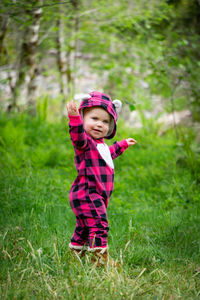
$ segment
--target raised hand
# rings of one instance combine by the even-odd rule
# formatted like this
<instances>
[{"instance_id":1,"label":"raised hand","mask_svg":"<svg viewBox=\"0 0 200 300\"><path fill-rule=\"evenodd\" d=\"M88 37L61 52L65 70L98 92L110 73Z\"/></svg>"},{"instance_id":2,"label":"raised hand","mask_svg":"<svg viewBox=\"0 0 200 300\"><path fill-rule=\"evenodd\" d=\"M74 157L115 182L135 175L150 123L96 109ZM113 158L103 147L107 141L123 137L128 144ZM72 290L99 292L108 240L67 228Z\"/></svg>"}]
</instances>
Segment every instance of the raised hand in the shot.
<instances>
[{"instance_id":1,"label":"raised hand","mask_svg":"<svg viewBox=\"0 0 200 300\"><path fill-rule=\"evenodd\" d=\"M67 107L68 115L77 116L79 115L79 113L76 103L72 100L71 102L67 103Z\"/></svg>"},{"instance_id":2,"label":"raised hand","mask_svg":"<svg viewBox=\"0 0 200 300\"><path fill-rule=\"evenodd\" d=\"M129 146L131 146L137 143L137 141L132 138L130 138L126 139L126 140Z\"/></svg>"}]
</instances>

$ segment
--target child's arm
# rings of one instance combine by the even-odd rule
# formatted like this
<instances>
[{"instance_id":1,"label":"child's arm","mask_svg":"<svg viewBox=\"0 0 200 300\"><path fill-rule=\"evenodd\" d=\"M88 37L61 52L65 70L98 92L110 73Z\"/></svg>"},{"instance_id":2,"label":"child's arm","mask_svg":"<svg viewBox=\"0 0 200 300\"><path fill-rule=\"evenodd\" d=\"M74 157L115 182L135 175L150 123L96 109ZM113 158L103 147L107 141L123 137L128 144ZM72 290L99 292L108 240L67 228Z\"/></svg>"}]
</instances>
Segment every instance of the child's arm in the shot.
<instances>
[{"instance_id":1,"label":"child's arm","mask_svg":"<svg viewBox=\"0 0 200 300\"><path fill-rule=\"evenodd\" d=\"M79 114L76 104L72 101L67 104L67 108L69 120L69 131L71 138L73 146L79 150L84 149L87 147L87 137L83 127L83 123L80 115Z\"/></svg>"},{"instance_id":2,"label":"child's arm","mask_svg":"<svg viewBox=\"0 0 200 300\"><path fill-rule=\"evenodd\" d=\"M133 138L127 138L129 139L125 139L119 142L115 142L113 145L109 146L110 151L112 158L113 159L117 158L120 155L130 146L131 146L137 143Z\"/></svg>"}]
</instances>

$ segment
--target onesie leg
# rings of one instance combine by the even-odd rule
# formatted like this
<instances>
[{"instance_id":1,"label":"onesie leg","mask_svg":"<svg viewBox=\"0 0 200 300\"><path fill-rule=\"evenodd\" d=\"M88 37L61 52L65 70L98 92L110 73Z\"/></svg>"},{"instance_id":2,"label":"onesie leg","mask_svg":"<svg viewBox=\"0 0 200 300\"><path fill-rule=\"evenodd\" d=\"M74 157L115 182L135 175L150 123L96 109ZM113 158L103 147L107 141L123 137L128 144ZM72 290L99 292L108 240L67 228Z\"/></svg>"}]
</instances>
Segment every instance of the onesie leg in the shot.
<instances>
[{"instance_id":1,"label":"onesie leg","mask_svg":"<svg viewBox=\"0 0 200 300\"><path fill-rule=\"evenodd\" d=\"M85 251L86 251L84 248L84 246L77 245L73 245L71 242L69 245L69 249L75 253L79 255L84 256L85 255Z\"/></svg>"},{"instance_id":2,"label":"onesie leg","mask_svg":"<svg viewBox=\"0 0 200 300\"><path fill-rule=\"evenodd\" d=\"M109 229L107 220L102 221L101 219L97 218L89 218L86 220L89 231L89 247L92 248L100 247L101 248L105 248L107 247L107 243L108 233Z\"/></svg>"},{"instance_id":3,"label":"onesie leg","mask_svg":"<svg viewBox=\"0 0 200 300\"><path fill-rule=\"evenodd\" d=\"M108 225L106 207L104 200L99 194L92 193L87 199L90 209L90 216L88 213L88 215L84 220L85 226L88 227L89 231L89 244L90 248L94 248L99 247L103 248L107 247L107 241L109 228Z\"/></svg>"},{"instance_id":4,"label":"onesie leg","mask_svg":"<svg viewBox=\"0 0 200 300\"><path fill-rule=\"evenodd\" d=\"M72 246L76 246L75 248L79 246L84 246L88 241L89 230L88 229L85 225L83 221L80 217L76 217L76 225L75 230L70 243Z\"/></svg>"}]
</instances>

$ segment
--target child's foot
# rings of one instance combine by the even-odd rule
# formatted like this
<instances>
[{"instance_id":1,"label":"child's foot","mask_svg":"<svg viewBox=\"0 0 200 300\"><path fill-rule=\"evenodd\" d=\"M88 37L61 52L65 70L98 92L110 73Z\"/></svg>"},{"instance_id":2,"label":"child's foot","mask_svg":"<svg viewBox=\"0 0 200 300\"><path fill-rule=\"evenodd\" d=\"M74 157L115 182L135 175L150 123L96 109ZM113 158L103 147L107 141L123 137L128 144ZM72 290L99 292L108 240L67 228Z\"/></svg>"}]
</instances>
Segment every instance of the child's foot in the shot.
<instances>
[{"instance_id":1,"label":"child's foot","mask_svg":"<svg viewBox=\"0 0 200 300\"><path fill-rule=\"evenodd\" d=\"M96 263L97 267L106 266L119 267L120 265L115 261L109 257L108 250L107 248L90 248L89 251L91 252L92 256L91 261L92 263Z\"/></svg>"},{"instance_id":2,"label":"child's foot","mask_svg":"<svg viewBox=\"0 0 200 300\"><path fill-rule=\"evenodd\" d=\"M76 255L80 256L81 257L85 256L85 251L86 253L87 248L84 244L83 246L81 245L74 245L70 243L69 246L69 248L72 252L73 253Z\"/></svg>"},{"instance_id":3,"label":"child's foot","mask_svg":"<svg viewBox=\"0 0 200 300\"><path fill-rule=\"evenodd\" d=\"M107 248L103 248L97 249L93 248L95 249L89 249L89 251L90 251L92 255L91 260L92 263L96 263L97 265L97 267L104 266L107 264L108 260L108 253Z\"/></svg>"}]
</instances>

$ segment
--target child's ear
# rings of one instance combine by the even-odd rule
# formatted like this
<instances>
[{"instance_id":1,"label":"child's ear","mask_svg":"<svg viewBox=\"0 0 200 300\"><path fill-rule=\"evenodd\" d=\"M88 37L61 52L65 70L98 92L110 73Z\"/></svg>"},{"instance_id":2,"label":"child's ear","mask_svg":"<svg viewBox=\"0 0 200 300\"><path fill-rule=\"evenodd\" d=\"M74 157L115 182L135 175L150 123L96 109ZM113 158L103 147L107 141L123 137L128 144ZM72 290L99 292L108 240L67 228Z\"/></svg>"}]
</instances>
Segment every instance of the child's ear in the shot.
<instances>
[{"instance_id":1,"label":"child's ear","mask_svg":"<svg viewBox=\"0 0 200 300\"><path fill-rule=\"evenodd\" d=\"M89 94L85 94L81 93L83 94L75 94L73 99L76 101L84 100L92 98L91 97L91 95Z\"/></svg>"},{"instance_id":2,"label":"child's ear","mask_svg":"<svg viewBox=\"0 0 200 300\"><path fill-rule=\"evenodd\" d=\"M122 106L122 102L120 100L116 99L114 101L113 99L113 104L115 107L118 114L121 110Z\"/></svg>"}]
</instances>

